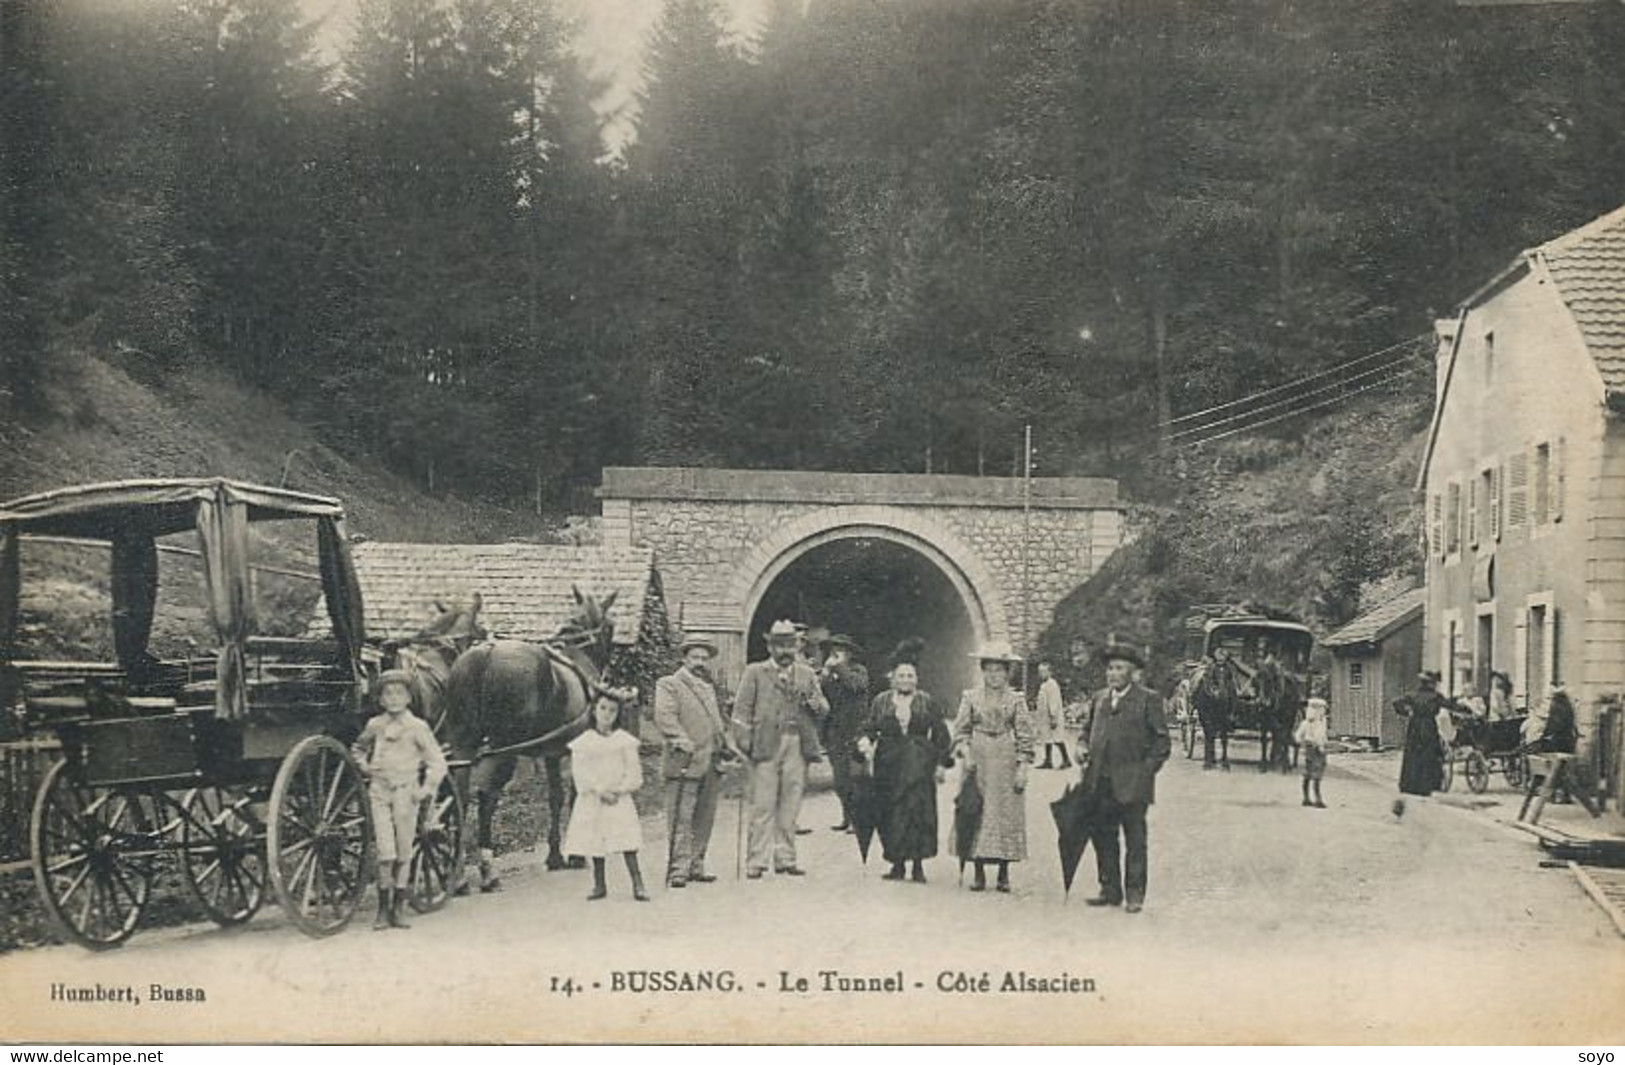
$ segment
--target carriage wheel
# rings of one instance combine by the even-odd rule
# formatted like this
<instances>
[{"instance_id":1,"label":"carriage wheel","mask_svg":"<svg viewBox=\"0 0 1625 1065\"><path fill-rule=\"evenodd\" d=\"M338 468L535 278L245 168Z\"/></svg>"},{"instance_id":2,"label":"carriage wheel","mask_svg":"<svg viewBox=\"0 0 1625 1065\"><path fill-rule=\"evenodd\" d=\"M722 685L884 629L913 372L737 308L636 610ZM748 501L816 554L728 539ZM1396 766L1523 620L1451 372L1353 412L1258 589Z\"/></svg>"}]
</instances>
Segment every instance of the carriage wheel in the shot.
<instances>
[{"instance_id":1,"label":"carriage wheel","mask_svg":"<svg viewBox=\"0 0 1625 1065\"><path fill-rule=\"evenodd\" d=\"M161 845L137 793L78 786L66 776L66 763L58 761L46 772L33 807L30 836L36 885L47 912L66 937L92 950L105 950L120 945L132 934L150 896L155 862Z\"/></svg>"},{"instance_id":2,"label":"carriage wheel","mask_svg":"<svg viewBox=\"0 0 1625 1065\"><path fill-rule=\"evenodd\" d=\"M284 911L305 934L315 937L331 935L343 929L352 918L368 878L372 853L369 806L363 777L343 745L327 736L313 736L299 742L284 759L274 781L268 813L267 847L271 885Z\"/></svg>"},{"instance_id":3,"label":"carriage wheel","mask_svg":"<svg viewBox=\"0 0 1625 1065\"><path fill-rule=\"evenodd\" d=\"M408 902L419 914L440 910L460 885L462 873L463 831L463 808L456 788L449 775L441 782L437 795L426 806L420 817L419 830L411 858Z\"/></svg>"},{"instance_id":4,"label":"carriage wheel","mask_svg":"<svg viewBox=\"0 0 1625 1065\"><path fill-rule=\"evenodd\" d=\"M1488 764L1482 753L1475 749L1467 754L1464 767L1467 783L1472 793L1477 794L1483 794L1487 790L1490 772Z\"/></svg>"},{"instance_id":5,"label":"carriage wheel","mask_svg":"<svg viewBox=\"0 0 1625 1065\"><path fill-rule=\"evenodd\" d=\"M213 921L223 926L241 924L251 918L263 902L266 877L266 867L260 823L251 811L249 796L213 788L197 788L190 790L178 804L180 853L184 882L195 901Z\"/></svg>"},{"instance_id":6,"label":"carriage wheel","mask_svg":"<svg viewBox=\"0 0 1625 1065\"><path fill-rule=\"evenodd\" d=\"M1507 755L1503 760L1503 773L1509 785L1515 789L1522 789L1528 778L1528 769L1526 756L1519 754Z\"/></svg>"}]
</instances>

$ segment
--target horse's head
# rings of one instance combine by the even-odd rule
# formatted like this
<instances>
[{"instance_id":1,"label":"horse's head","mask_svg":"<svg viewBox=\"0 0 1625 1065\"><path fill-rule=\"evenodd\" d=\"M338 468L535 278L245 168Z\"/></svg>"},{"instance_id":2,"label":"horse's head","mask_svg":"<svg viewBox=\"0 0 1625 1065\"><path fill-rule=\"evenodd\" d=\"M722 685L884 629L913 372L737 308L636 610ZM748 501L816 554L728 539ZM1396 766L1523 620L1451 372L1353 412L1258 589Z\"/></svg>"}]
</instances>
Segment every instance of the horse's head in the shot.
<instances>
[{"instance_id":1,"label":"horse's head","mask_svg":"<svg viewBox=\"0 0 1625 1065\"><path fill-rule=\"evenodd\" d=\"M614 624L609 612L619 593L613 592L601 600L591 595L584 595L577 586L572 585L572 594L576 610L561 628L558 637L561 642L582 649L600 670L607 664L613 644Z\"/></svg>"},{"instance_id":2,"label":"horse's head","mask_svg":"<svg viewBox=\"0 0 1625 1065\"><path fill-rule=\"evenodd\" d=\"M444 647L455 657L472 645L488 638L489 634L479 621L478 616L483 604L483 597L476 591L467 602L448 607L442 599L436 598L433 603L435 612L414 639L414 642Z\"/></svg>"}]
</instances>

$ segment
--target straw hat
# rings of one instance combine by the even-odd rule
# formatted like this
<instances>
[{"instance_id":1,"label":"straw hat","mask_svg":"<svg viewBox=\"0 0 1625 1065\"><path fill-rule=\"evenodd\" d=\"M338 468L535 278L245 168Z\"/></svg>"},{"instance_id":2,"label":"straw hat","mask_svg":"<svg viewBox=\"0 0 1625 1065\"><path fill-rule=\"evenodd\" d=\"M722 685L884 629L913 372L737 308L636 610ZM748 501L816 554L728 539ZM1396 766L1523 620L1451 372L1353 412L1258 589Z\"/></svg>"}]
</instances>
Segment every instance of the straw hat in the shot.
<instances>
[{"instance_id":1,"label":"straw hat","mask_svg":"<svg viewBox=\"0 0 1625 1065\"><path fill-rule=\"evenodd\" d=\"M1001 662L1007 664L1015 664L1022 661L1021 657L1015 653L1008 640L993 640L985 643L977 651L972 653L971 657L983 663L991 661Z\"/></svg>"},{"instance_id":2,"label":"straw hat","mask_svg":"<svg viewBox=\"0 0 1625 1065\"><path fill-rule=\"evenodd\" d=\"M677 653L681 656L685 655L692 649L704 649L714 658L719 652L717 645L712 641L706 638L698 636L689 636L680 641L677 646Z\"/></svg>"}]
</instances>

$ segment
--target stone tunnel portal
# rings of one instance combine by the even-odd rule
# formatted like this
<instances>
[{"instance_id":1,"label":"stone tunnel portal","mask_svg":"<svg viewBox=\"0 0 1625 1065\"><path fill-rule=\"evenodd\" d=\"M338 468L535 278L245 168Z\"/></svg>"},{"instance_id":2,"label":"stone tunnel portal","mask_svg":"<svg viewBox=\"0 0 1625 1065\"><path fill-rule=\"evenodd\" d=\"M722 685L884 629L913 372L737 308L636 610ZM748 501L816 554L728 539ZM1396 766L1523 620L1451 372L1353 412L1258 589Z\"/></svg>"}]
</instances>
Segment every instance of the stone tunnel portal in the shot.
<instances>
[{"instance_id":1,"label":"stone tunnel portal","mask_svg":"<svg viewBox=\"0 0 1625 1065\"><path fill-rule=\"evenodd\" d=\"M969 685L974 671L969 658L978 638L972 611L962 592L935 561L909 545L873 536L855 535L817 544L792 559L770 580L752 614L748 631L747 660L756 660L766 655L763 633L776 619L787 618L849 634L864 648L860 661L871 670L871 692L882 690L891 654L901 640L916 635L927 641L920 662L921 685L952 715L960 691Z\"/></svg>"}]
</instances>

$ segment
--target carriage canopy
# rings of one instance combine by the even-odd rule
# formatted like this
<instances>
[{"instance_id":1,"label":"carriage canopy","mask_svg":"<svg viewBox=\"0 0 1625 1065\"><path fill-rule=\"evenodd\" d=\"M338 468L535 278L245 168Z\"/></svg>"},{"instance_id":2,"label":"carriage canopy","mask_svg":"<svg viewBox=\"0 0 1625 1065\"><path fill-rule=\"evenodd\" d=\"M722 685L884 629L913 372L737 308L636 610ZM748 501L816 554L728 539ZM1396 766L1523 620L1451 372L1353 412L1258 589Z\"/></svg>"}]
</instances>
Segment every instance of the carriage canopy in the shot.
<instances>
[{"instance_id":1,"label":"carriage canopy","mask_svg":"<svg viewBox=\"0 0 1625 1065\"><path fill-rule=\"evenodd\" d=\"M111 546L112 639L120 668L133 673L146 664L158 590L157 539L194 530L198 537L210 620L218 652L217 716L235 720L245 716L248 702L243 650L254 627L248 556L248 529L251 523L303 519L316 521L320 579L341 665L359 679L361 648L365 638L361 598L343 528L344 510L336 499L216 478L124 481L66 488L20 498L0 505L0 665L14 660L20 606L20 543L26 537L59 537L104 542Z\"/></svg>"},{"instance_id":2,"label":"carriage canopy","mask_svg":"<svg viewBox=\"0 0 1625 1065\"><path fill-rule=\"evenodd\" d=\"M1211 654L1222 647L1232 658L1249 665L1258 665L1272 652L1284 670L1298 674L1307 673L1314 644L1312 632L1306 626L1293 622L1253 616L1214 618L1204 625L1204 653Z\"/></svg>"}]
</instances>

